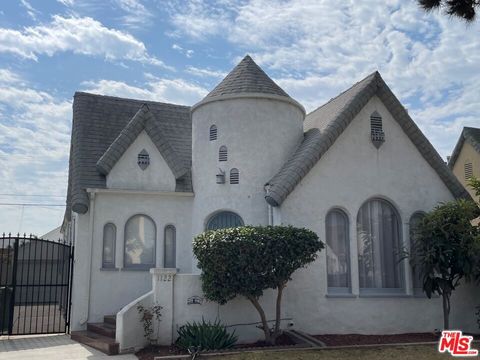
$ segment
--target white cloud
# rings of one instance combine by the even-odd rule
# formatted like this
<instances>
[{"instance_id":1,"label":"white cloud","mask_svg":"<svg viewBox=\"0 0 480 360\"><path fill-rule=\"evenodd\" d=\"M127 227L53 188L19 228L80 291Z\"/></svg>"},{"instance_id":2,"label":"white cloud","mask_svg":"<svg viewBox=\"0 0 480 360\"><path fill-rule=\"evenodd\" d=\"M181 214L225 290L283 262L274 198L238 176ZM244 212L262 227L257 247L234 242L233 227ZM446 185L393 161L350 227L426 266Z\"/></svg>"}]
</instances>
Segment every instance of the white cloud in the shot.
<instances>
[{"instance_id":1,"label":"white cloud","mask_svg":"<svg viewBox=\"0 0 480 360\"><path fill-rule=\"evenodd\" d=\"M39 10L38 12L27 0L20 0L20 4L27 10L27 14L34 20L37 20L37 14L39 14Z\"/></svg>"},{"instance_id":2,"label":"white cloud","mask_svg":"<svg viewBox=\"0 0 480 360\"><path fill-rule=\"evenodd\" d=\"M57 0L57 2L61 3L63 5L68 7L72 7L75 3L75 0Z\"/></svg>"},{"instance_id":3,"label":"white cloud","mask_svg":"<svg viewBox=\"0 0 480 360\"><path fill-rule=\"evenodd\" d=\"M220 38L236 49L235 55L249 52L258 63L262 65L288 93L302 102L308 110L312 110L373 71L378 70L395 93L411 111L415 119L443 156L450 153L460 133L462 124L473 125L473 119L480 119L480 94L478 87L480 76L478 69L480 62L480 22L476 22L467 27L464 22L436 13L427 14L420 9L415 1L388 0L350 1L338 2L327 0L251 0L233 3L227 0L210 1L190 0L187 5L181 6L174 2L175 11L170 14L175 34L206 42Z\"/></svg>"},{"instance_id":4,"label":"white cloud","mask_svg":"<svg viewBox=\"0 0 480 360\"><path fill-rule=\"evenodd\" d=\"M138 86L130 85L121 81L108 80L90 81L83 83L84 91L98 94L115 96L145 100L174 103L184 105L192 105L202 99L208 92L206 89L196 84L180 79L164 79L155 77L149 74L147 83Z\"/></svg>"},{"instance_id":5,"label":"white cloud","mask_svg":"<svg viewBox=\"0 0 480 360\"><path fill-rule=\"evenodd\" d=\"M0 52L11 53L27 59L37 60L38 55L52 56L57 53L70 51L77 54L93 56L102 56L108 60L129 60L162 67L173 70L156 57L149 55L144 43L140 41L128 33L106 27L100 22L89 17L63 17L59 15L54 15L51 23L32 27L26 27L22 31L4 28L0 28Z\"/></svg>"},{"instance_id":6,"label":"white cloud","mask_svg":"<svg viewBox=\"0 0 480 360\"><path fill-rule=\"evenodd\" d=\"M181 53L182 54L184 54L187 58L191 58L193 56L194 52L194 50L189 49L185 49L179 45L177 44L173 44L172 47L172 49L177 51Z\"/></svg>"},{"instance_id":7,"label":"white cloud","mask_svg":"<svg viewBox=\"0 0 480 360\"><path fill-rule=\"evenodd\" d=\"M186 72L192 75L199 77L208 77L220 79L218 78L223 78L228 74L225 72L221 71L213 70L209 68L200 68L192 66L188 66L186 69Z\"/></svg>"},{"instance_id":8,"label":"white cloud","mask_svg":"<svg viewBox=\"0 0 480 360\"><path fill-rule=\"evenodd\" d=\"M71 116L71 101L57 99L48 93L36 90L18 74L6 69L0 69L0 177L2 181L2 194L19 194L66 195L70 131ZM39 235L61 224L64 207L36 207L2 206L0 210L0 229L7 232L25 232ZM21 196L11 197L0 195L0 203L22 203L63 204L66 199L59 197L52 198L48 196L36 197Z\"/></svg>"},{"instance_id":9,"label":"white cloud","mask_svg":"<svg viewBox=\"0 0 480 360\"><path fill-rule=\"evenodd\" d=\"M115 0L115 3L127 14L122 17L122 19L125 26L135 29L143 28L146 26L150 25L153 17L153 13L148 10L139 0Z\"/></svg>"}]
</instances>

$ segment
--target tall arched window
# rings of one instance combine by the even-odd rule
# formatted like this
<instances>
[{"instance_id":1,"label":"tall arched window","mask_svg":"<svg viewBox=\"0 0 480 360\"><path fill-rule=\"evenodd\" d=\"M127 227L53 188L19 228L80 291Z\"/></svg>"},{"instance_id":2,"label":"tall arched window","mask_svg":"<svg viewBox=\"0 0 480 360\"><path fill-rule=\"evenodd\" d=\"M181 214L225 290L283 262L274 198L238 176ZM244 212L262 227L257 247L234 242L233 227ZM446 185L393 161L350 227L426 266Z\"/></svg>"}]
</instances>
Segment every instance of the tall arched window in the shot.
<instances>
[{"instance_id":1,"label":"tall arched window","mask_svg":"<svg viewBox=\"0 0 480 360\"><path fill-rule=\"evenodd\" d=\"M164 268L176 268L176 230L175 226L171 225L166 225L164 233Z\"/></svg>"},{"instance_id":2,"label":"tall arched window","mask_svg":"<svg viewBox=\"0 0 480 360\"><path fill-rule=\"evenodd\" d=\"M326 239L327 247L326 251L327 257L327 281L329 292L347 292L350 288L350 270L349 247L349 234L348 217L341 209L333 209L326 215Z\"/></svg>"},{"instance_id":3,"label":"tall arched window","mask_svg":"<svg viewBox=\"0 0 480 360\"><path fill-rule=\"evenodd\" d=\"M222 145L219 150L219 161L227 161L228 159L228 154L227 147L224 145Z\"/></svg>"},{"instance_id":4,"label":"tall arched window","mask_svg":"<svg viewBox=\"0 0 480 360\"><path fill-rule=\"evenodd\" d=\"M104 227L103 232L103 239L102 262L102 268L115 268L115 253L116 233L116 229L115 225L111 223L107 223Z\"/></svg>"},{"instance_id":5,"label":"tall arched window","mask_svg":"<svg viewBox=\"0 0 480 360\"><path fill-rule=\"evenodd\" d=\"M207 230L215 230L225 228L237 227L245 225L241 217L235 213L228 211L223 211L215 214L208 220L206 227Z\"/></svg>"},{"instance_id":6,"label":"tall arched window","mask_svg":"<svg viewBox=\"0 0 480 360\"><path fill-rule=\"evenodd\" d=\"M127 268L139 268L148 269L155 266L156 227L154 222L150 217L143 215L135 215L128 220L125 226L124 259L124 266Z\"/></svg>"},{"instance_id":7,"label":"tall arched window","mask_svg":"<svg viewBox=\"0 0 480 360\"><path fill-rule=\"evenodd\" d=\"M235 168L234 168L230 170L230 184L239 184L239 170Z\"/></svg>"},{"instance_id":8,"label":"tall arched window","mask_svg":"<svg viewBox=\"0 0 480 360\"><path fill-rule=\"evenodd\" d=\"M412 271L412 282L413 292L415 295L419 295L423 294L423 282L421 272L420 264L417 251L418 228L424 217L425 213L419 211L414 213L411 217L409 223L410 250L410 263Z\"/></svg>"},{"instance_id":9,"label":"tall arched window","mask_svg":"<svg viewBox=\"0 0 480 360\"><path fill-rule=\"evenodd\" d=\"M216 125L212 125L210 128L209 135L210 142L211 141L217 140L217 135L218 131Z\"/></svg>"},{"instance_id":10,"label":"tall arched window","mask_svg":"<svg viewBox=\"0 0 480 360\"><path fill-rule=\"evenodd\" d=\"M390 292L403 292L404 290L402 271L402 266L400 261L401 255L401 222L396 210L390 203L382 199L372 199L363 204L359 211L357 218L357 234L358 248L359 282L361 292L382 292L382 290Z\"/></svg>"}]
</instances>

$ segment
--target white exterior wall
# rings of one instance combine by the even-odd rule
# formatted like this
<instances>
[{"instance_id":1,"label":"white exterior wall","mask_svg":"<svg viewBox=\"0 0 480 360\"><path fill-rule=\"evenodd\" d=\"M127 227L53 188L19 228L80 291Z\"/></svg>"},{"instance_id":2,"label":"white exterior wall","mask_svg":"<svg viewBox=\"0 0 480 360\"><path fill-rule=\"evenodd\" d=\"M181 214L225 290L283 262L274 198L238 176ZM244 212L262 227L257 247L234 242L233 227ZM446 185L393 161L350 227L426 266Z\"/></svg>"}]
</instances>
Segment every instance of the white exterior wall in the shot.
<instances>
[{"instance_id":1,"label":"white exterior wall","mask_svg":"<svg viewBox=\"0 0 480 360\"><path fill-rule=\"evenodd\" d=\"M146 132L142 131L137 138L129 147L111 170L106 178L107 188L116 189L154 190L163 191L175 191L176 181L174 175L166 162ZM148 152L150 159L150 164L145 170L141 170L137 164L138 154L144 149Z\"/></svg>"},{"instance_id":2,"label":"white exterior wall","mask_svg":"<svg viewBox=\"0 0 480 360\"><path fill-rule=\"evenodd\" d=\"M442 315L441 300L400 296L376 297L359 297L356 224L356 216L362 204L371 197L382 197L391 202L398 211L401 218L404 246L409 246L409 217L416 211L430 211L438 202L453 200L452 195L435 172L423 158L378 98L373 97L327 152L283 203L281 207L282 223L311 229L316 232L322 241L326 241L325 219L328 211L334 207L340 207L348 215L350 227L350 252L352 297L327 297L326 251L322 251L316 262L295 274L286 291L285 303L288 315L294 316L296 327L312 333L357 333L374 334L430 331L442 328ZM370 114L376 110L382 115L386 141L377 151L370 139ZM470 307L452 310L452 325L475 331L472 300L467 302ZM406 295L412 294L409 265L405 263ZM462 289L454 297L462 300L465 307L465 292L462 296Z\"/></svg>"},{"instance_id":3,"label":"white exterior wall","mask_svg":"<svg viewBox=\"0 0 480 360\"><path fill-rule=\"evenodd\" d=\"M197 108L192 113L193 159L193 184L195 195L193 218L193 235L203 232L208 218L215 212L222 210L230 210L240 215L246 224L259 225L268 225L268 209L264 197L265 193L264 185L278 170L292 153L303 137L303 113L298 107L288 102L269 99L238 98L208 103ZM236 185L229 185L229 173L232 168L237 168L240 173L240 183ZM228 148L228 162L218 162L219 148L224 144ZM214 124L218 127L218 138L214 141L209 141L209 128ZM226 184L216 184L216 175L221 168L226 175Z\"/></svg>"},{"instance_id":4,"label":"white exterior wall","mask_svg":"<svg viewBox=\"0 0 480 360\"><path fill-rule=\"evenodd\" d=\"M117 313L122 307L151 290L151 276L148 270L127 269L123 267L124 251L124 233L126 221L134 215L141 214L149 216L155 222L157 235L156 240L156 266L163 267L164 249L164 228L168 225L174 225L176 229L176 250L177 268L182 272L191 272L191 217L192 197L180 194L145 193L141 194L133 193L129 194L116 192L110 193L96 193L94 236L92 263L91 300L89 321L93 322L101 320L103 316ZM103 229L104 225L109 222L114 223L117 229L116 244L116 271L102 269L102 251Z\"/></svg>"}]
</instances>

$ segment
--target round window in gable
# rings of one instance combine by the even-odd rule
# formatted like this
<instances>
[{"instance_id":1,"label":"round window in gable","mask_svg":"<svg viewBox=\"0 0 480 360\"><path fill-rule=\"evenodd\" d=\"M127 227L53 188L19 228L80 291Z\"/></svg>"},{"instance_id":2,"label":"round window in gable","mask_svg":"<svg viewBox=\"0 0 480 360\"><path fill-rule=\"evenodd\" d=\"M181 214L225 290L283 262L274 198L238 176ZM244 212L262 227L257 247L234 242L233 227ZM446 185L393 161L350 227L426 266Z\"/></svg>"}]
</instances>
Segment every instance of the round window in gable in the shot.
<instances>
[{"instance_id":1,"label":"round window in gable","mask_svg":"<svg viewBox=\"0 0 480 360\"><path fill-rule=\"evenodd\" d=\"M144 148L138 155L137 163L139 167L143 170L144 170L149 166L150 162L150 158L148 153Z\"/></svg>"}]
</instances>

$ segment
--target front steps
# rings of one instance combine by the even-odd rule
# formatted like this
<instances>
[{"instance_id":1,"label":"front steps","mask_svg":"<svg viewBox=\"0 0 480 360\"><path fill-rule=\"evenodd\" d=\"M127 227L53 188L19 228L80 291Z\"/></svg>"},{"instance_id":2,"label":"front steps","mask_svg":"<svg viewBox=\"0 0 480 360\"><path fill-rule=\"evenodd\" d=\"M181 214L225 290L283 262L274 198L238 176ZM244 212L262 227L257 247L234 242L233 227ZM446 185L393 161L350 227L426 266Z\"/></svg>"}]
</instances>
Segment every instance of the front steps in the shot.
<instances>
[{"instance_id":1,"label":"front steps","mask_svg":"<svg viewBox=\"0 0 480 360\"><path fill-rule=\"evenodd\" d=\"M104 316L104 323L87 323L87 331L75 331L71 332L71 339L94 348L108 355L115 355L119 354L119 344L115 341L116 321L115 315Z\"/></svg>"}]
</instances>

